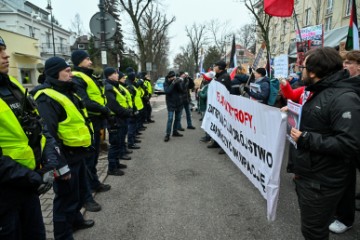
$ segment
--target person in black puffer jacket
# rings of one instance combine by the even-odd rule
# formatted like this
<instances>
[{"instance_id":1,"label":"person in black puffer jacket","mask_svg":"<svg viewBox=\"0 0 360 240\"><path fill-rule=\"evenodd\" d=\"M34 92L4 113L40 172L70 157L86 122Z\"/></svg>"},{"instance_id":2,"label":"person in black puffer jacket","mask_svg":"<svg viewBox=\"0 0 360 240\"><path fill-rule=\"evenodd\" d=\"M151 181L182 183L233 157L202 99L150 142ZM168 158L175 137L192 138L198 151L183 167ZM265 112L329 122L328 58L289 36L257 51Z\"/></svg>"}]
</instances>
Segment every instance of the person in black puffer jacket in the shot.
<instances>
[{"instance_id":1,"label":"person in black puffer jacket","mask_svg":"<svg viewBox=\"0 0 360 240\"><path fill-rule=\"evenodd\" d=\"M238 66L236 72L236 74L231 82L231 87L230 94L236 95L240 96L241 94L241 89L240 91L241 86L246 84L249 78L249 77L246 73L246 69L241 66Z\"/></svg>"}]
</instances>

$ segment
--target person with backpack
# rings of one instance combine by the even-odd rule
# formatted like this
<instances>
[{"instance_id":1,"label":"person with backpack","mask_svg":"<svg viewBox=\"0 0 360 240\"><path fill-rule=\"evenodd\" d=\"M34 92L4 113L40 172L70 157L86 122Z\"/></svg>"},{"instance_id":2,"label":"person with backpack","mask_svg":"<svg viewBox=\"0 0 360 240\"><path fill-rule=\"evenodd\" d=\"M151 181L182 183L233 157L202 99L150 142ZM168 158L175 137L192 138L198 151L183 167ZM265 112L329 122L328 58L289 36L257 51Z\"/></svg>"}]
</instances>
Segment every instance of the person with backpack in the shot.
<instances>
[{"instance_id":1,"label":"person with backpack","mask_svg":"<svg viewBox=\"0 0 360 240\"><path fill-rule=\"evenodd\" d=\"M266 77L266 72L265 68L257 68L254 73L255 79L254 86L253 88L252 86L250 90L250 86L244 86L244 90L250 97L250 99L252 99L264 104L267 104L270 94L270 81L268 77Z\"/></svg>"}]
</instances>

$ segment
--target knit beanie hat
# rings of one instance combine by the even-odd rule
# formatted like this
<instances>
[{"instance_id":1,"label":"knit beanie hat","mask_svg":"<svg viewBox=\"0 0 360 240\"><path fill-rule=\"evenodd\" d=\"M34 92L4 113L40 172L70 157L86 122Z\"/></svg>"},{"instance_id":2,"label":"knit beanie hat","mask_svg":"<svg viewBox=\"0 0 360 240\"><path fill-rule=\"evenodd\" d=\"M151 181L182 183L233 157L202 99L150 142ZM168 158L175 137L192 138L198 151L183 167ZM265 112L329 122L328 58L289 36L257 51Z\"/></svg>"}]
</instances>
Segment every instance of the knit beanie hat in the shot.
<instances>
[{"instance_id":1,"label":"knit beanie hat","mask_svg":"<svg viewBox=\"0 0 360 240\"><path fill-rule=\"evenodd\" d=\"M127 67L125 71L126 71L127 74L132 73L132 72L135 73L135 70L131 67Z\"/></svg>"},{"instance_id":2,"label":"knit beanie hat","mask_svg":"<svg viewBox=\"0 0 360 240\"><path fill-rule=\"evenodd\" d=\"M45 75L58 79L59 75L59 72L69 67L69 64L63 59L59 57L52 57L45 61Z\"/></svg>"},{"instance_id":3,"label":"knit beanie hat","mask_svg":"<svg viewBox=\"0 0 360 240\"><path fill-rule=\"evenodd\" d=\"M105 78L107 78L113 74L116 73L116 69L111 67L108 67L104 69L104 74Z\"/></svg>"},{"instance_id":4,"label":"knit beanie hat","mask_svg":"<svg viewBox=\"0 0 360 240\"><path fill-rule=\"evenodd\" d=\"M225 70L226 69L226 65L225 61L221 60L217 62L216 61L215 66L218 66L220 68L218 69Z\"/></svg>"},{"instance_id":5,"label":"knit beanie hat","mask_svg":"<svg viewBox=\"0 0 360 240\"><path fill-rule=\"evenodd\" d=\"M118 78L119 80L121 79L126 75L124 73L120 72L118 72L119 76Z\"/></svg>"},{"instance_id":6,"label":"knit beanie hat","mask_svg":"<svg viewBox=\"0 0 360 240\"><path fill-rule=\"evenodd\" d=\"M173 71L169 71L167 75L168 79L169 78L176 76L175 72Z\"/></svg>"},{"instance_id":7,"label":"knit beanie hat","mask_svg":"<svg viewBox=\"0 0 360 240\"><path fill-rule=\"evenodd\" d=\"M71 56L71 61L73 62L74 66L78 66L82 61L88 57L89 57L89 55L86 51L82 50L77 50L73 52Z\"/></svg>"},{"instance_id":8,"label":"knit beanie hat","mask_svg":"<svg viewBox=\"0 0 360 240\"><path fill-rule=\"evenodd\" d=\"M0 35L0 46L2 46L6 48L6 45L2 37Z\"/></svg>"},{"instance_id":9,"label":"knit beanie hat","mask_svg":"<svg viewBox=\"0 0 360 240\"><path fill-rule=\"evenodd\" d=\"M128 73L127 77L132 83L135 79L135 73L134 72L130 72L131 73Z\"/></svg>"},{"instance_id":10,"label":"knit beanie hat","mask_svg":"<svg viewBox=\"0 0 360 240\"><path fill-rule=\"evenodd\" d=\"M260 74L260 75L264 77L265 75L266 77L266 69L264 68L257 68L255 71Z\"/></svg>"}]
</instances>

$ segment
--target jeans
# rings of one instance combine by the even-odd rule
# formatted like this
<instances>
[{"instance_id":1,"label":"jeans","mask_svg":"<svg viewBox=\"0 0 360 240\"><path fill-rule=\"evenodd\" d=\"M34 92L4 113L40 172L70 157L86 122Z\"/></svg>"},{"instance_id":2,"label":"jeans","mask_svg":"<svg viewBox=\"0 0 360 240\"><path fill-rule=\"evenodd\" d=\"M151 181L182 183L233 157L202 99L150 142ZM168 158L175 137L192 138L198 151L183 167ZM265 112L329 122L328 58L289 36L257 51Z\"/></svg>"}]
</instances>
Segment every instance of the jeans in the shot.
<instances>
[{"instance_id":1,"label":"jeans","mask_svg":"<svg viewBox=\"0 0 360 240\"><path fill-rule=\"evenodd\" d=\"M168 118L166 132L167 135L170 135L171 133L172 125L173 127L173 132L176 132L178 129L180 125L181 115L181 110L176 110L178 111L168 111ZM175 121L173 121L174 119L174 113L175 115Z\"/></svg>"},{"instance_id":2,"label":"jeans","mask_svg":"<svg viewBox=\"0 0 360 240\"><path fill-rule=\"evenodd\" d=\"M44 240L46 239L45 232L45 228L42 215L39 197L36 193L29 193L26 197L21 205L12 209L10 209L4 214L0 216L0 239L5 240L35 239Z\"/></svg>"},{"instance_id":3,"label":"jeans","mask_svg":"<svg viewBox=\"0 0 360 240\"><path fill-rule=\"evenodd\" d=\"M185 111L187 123L187 127L189 127L193 126L192 124L191 113L190 108L190 104L188 102L184 102L183 104L183 108ZM181 121L180 124L179 128L181 128ZM182 114L183 110L182 112L181 110L181 116Z\"/></svg>"},{"instance_id":4,"label":"jeans","mask_svg":"<svg viewBox=\"0 0 360 240\"><path fill-rule=\"evenodd\" d=\"M82 223L84 220L82 215L80 211L85 201L85 193L88 189L86 178L84 159L69 165L71 176L70 180L60 180L54 181L53 187L55 194L53 205L54 238L57 240L68 239L72 239L72 229L73 225Z\"/></svg>"}]
</instances>

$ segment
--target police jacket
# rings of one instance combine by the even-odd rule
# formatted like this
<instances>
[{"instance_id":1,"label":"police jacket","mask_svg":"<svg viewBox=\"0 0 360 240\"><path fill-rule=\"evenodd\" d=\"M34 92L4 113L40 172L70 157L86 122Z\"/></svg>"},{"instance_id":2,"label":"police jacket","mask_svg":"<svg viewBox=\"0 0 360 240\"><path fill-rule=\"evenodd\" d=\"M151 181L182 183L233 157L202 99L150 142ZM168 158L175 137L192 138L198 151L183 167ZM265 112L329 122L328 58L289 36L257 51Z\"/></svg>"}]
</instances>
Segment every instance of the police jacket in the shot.
<instances>
[{"instance_id":1,"label":"police jacket","mask_svg":"<svg viewBox=\"0 0 360 240\"><path fill-rule=\"evenodd\" d=\"M216 72L215 78L216 76L215 81L219 82L225 86L230 93L231 89L231 80L229 75L226 70L221 71L223 72L217 73Z\"/></svg>"},{"instance_id":2,"label":"police jacket","mask_svg":"<svg viewBox=\"0 0 360 240\"><path fill-rule=\"evenodd\" d=\"M91 146L93 139L90 140L90 144L84 144L84 146L69 146L69 144L65 144L63 140L59 136L59 124L64 121L67 117L67 113L63 106L57 101L53 99L49 96L45 94L40 94L42 95L37 96L36 101L38 105L38 109L40 114L46 123L49 131L51 135L55 137L56 140L61 147L62 152L69 164L80 161L85 158L92 154L94 148ZM90 121L86 118L86 114L83 113L84 105L80 99L75 96L75 85L71 82L63 82L53 78L47 76L45 82L42 86L38 91L42 90L46 88L50 88L64 95L73 103L85 120L87 128L91 135L93 134Z\"/></svg>"},{"instance_id":3,"label":"police jacket","mask_svg":"<svg viewBox=\"0 0 360 240\"><path fill-rule=\"evenodd\" d=\"M133 106L133 110L135 111L139 111L143 109L144 108L142 99L141 98L141 93L137 86L136 88L135 80L134 82L130 81L132 80L126 79L126 87L130 93L132 97Z\"/></svg>"},{"instance_id":4,"label":"police jacket","mask_svg":"<svg viewBox=\"0 0 360 240\"><path fill-rule=\"evenodd\" d=\"M330 187L341 187L348 176L351 168L354 168L352 162L358 158L360 150L360 130L359 126L360 116L360 77L349 78L349 74L346 70L342 70L324 78L314 84L307 87L306 90L314 93L303 105L300 126L301 135L297 143L297 149L293 148L294 164L294 173L302 178L307 179L321 186Z\"/></svg>"},{"instance_id":5,"label":"police jacket","mask_svg":"<svg viewBox=\"0 0 360 240\"><path fill-rule=\"evenodd\" d=\"M110 128L123 126L127 124L126 123L127 118L131 116L132 112L132 106L130 102L129 104L129 100L131 101L126 95L126 90L123 90L125 89L119 87L119 83L115 81L112 81L108 79L106 79L105 84L105 93L107 100L107 106L111 111L114 116L113 122L109 123L110 127Z\"/></svg>"},{"instance_id":6,"label":"police jacket","mask_svg":"<svg viewBox=\"0 0 360 240\"><path fill-rule=\"evenodd\" d=\"M100 83L96 80L92 78L93 70L79 67L75 66L74 69L73 76L72 80L76 86L76 92L83 101L89 113L90 118L95 117L100 117L105 118L105 116L109 114L109 110L106 106L106 100L103 88ZM89 95L89 88L91 87L94 92L96 91L102 95L102 99L94 99L94 96ZM92 79L91 86L79 75L81 74L76 74L76 72L82 73ZM95 96L98 98L100 96Z\"/></svg>"},{"instance_id":7,"label":"police jacket","mask_svg":"<svg viewBox=\"0 0 360 240\"><path fill-rule=\"evenodd\" d=\"M0 142L0 215L16 207L24 201L26 201L29 194L34 194L39 186L42 182L41 176L44 172L65 166L66 162L59 156L57 152L54 138L48 133L46 128L42 126L39 118L34 118L34 106L28 98L24 99L23 89L18 84L14 84L6 74L0 74L0 100L4 107L9 106L14 115L13 120L13 124L10 132L9 126L4 126L5 121L0 121L0 128L1 134L7 134L6 138L1 137ZM35 170L23 162L27 159L16 159L17 155L21 156L22 149L17 150L20 154L6 154L6 148L12 143L17 144L19 141L17 133L25 130L21 129L17 129L16 125L24 128L27 122L31 123L30 125L36 128L40 127L40 133L36 130L33 131L34 134L26 135L29 139L29 147L33 150L36 163ZM46 137L46 142L42 149L41 145L42 136ZM2 115L11 113L1 112ZM43 167L40 169L40 163Z\"/></svg>"},{"instance_id":8,"label":"police jacket","mask_svg":"<svg viewBox=\"0 0 360 240\"><path fill-rule=\"evenodd\" d=\"M183 103L183 95L184 91L183 89L182 80L179 78L174 79L176 80L171 81L170 82L166 76L164 84L164 91L166 95L166 100L167 110L170 111L179 111L182 109Z\"/></svg>"}]
</instances>

